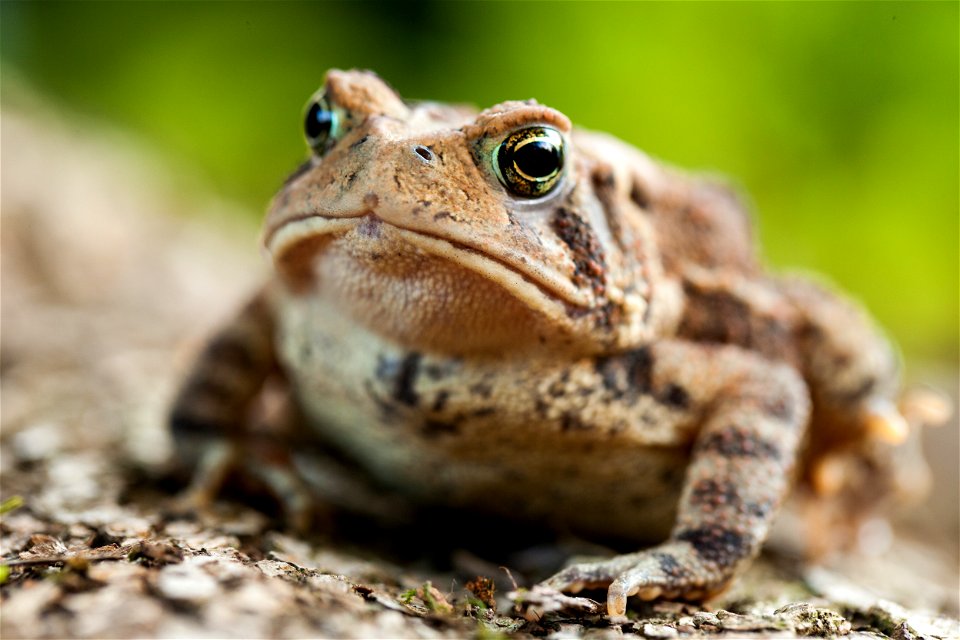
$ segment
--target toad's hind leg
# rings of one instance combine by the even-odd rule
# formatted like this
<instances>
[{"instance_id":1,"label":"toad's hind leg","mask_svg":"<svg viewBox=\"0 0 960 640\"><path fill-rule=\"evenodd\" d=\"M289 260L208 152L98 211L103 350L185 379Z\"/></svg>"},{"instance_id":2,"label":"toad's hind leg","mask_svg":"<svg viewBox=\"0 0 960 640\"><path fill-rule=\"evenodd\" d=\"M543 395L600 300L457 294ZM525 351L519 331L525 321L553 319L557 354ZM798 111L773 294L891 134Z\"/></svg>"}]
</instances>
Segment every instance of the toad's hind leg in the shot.
<instances>
[{"instance_id":1,"label":"toad's hind leg","mask_svg":"<svg viewBox=\"0 0 960 640\"><path fill-rule=\"evenodd\" d=\"M813 411L794 503L807 530L798 538L807 554L815 557L857 542L860 525L897 500L912 501L924 493L930 475L918 450L917 427L944 419L950 408L935 394L912 392L899 399L899 368L895 350L862 308L827 287L803 278L755 279L730 270L687 269L683 284L687 304L679 335L692 341L733 343L774 359L789 361L803 373L811 393Z\"/></svg>"},{"instance_id":2,"label":"toad's hind leg","mask_svg":"<svg viewBox=\"0 0 960 640\"><path fill-rule=\"evenodd\" d=\"M214 335L198 358L175 400L169 419L175 445L175 465L182 469L193 469L192 482L180 500L181 506L191 510L205 510L230 476L237 474L262 486L279 500L290 524L298 528L306 528L310 519L311 502L309 493L292 470L288 450L274 439L252 432L256 411L262 409L266 381L279 376L274 349L274 325L265 290L252 299L231 322Z\"/></svg>"},{"instance_id":3,"label":"toad's hind leg","mask_svg":"<svg viewBox=\"0 0 960 640\"><path fill-rule=\"evenodd\" d=\"M734 347L714 347L667 341L651 347L655 384L674 384L689 389L703 423L696 438L675 525L668 540L651 549L592 564L573 565L547 581L547 587L570 590L608 585L608 610L611 615L624 615L629 595L650 599L662 596L701 599L724 588L739 568L757 553L788 488L809 412L808 392L798 374L787 366L775 364Z\"/></svg>"}]
</instances>

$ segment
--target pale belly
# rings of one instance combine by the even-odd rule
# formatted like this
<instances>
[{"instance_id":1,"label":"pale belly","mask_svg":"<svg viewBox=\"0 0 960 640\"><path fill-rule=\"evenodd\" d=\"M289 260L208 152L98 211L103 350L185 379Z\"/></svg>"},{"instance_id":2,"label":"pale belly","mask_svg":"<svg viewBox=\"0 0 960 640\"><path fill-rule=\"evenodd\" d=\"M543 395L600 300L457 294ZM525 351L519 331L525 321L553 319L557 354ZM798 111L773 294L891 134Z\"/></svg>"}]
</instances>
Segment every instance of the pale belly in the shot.
<instances>
[{"instance_id":1,"label":"pale belly","mask_svg":"<svg viewBox=\"0 0 960 640\"><path fill-rule=\"evenodd\" d=\"M664 539L672 524L689 454L687 446L653 446L640 442L626 430L583 428L579 416L588 414L595 425L604 409L591 406L591 397L570 398L543 392L544 377L541 372L433 357L400 350L355 327L316 304L285 314L281 327L281 354L294 391L317 439L339 450L382 484L422 502L527 519L575 531L642 541Z\"/></svg>"}]
</instances>

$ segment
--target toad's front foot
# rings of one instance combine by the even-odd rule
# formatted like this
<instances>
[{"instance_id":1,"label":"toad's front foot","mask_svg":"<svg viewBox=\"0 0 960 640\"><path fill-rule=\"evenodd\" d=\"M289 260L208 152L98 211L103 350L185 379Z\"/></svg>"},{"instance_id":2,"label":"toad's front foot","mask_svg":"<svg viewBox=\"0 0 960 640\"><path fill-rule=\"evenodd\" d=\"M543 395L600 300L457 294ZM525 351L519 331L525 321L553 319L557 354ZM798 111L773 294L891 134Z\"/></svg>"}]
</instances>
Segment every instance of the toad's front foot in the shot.
<instances>
[{"instance_id":1,"label":"toad's front foot","mask_svg":"<svg viewBox=\"0 0 960 640\"><path fill-rule=\"evenodd\" d=\"M635 596L643 600L652 600L660 597L673 599L700 600L724 590L732 576L732 569L726 570L716 563L705 562L692 543L676 542L664 544L649 550L620 556L599 562L574 564L545 581L542 585L560 591L576 593L583 589L607 587L607 614L612 617L625 616L628 597ZM737 554L739 549L728 548L729 554ZM729 547L735 541L727 541Z\"/></svg>"},{"instance_id":2,"label":"toad's front foot","mask_svg":"<svg viewBox=\"0 0 960 640\"><path fill-rule=\"evenodd\" d=\"M286 452L269 446L246 447L234 442L217 442L208 444L203 450L190 484L176 499L175 510L193 513L203 513L209 511L213 502L231 478L236 478L265 492L276 500L282 511L284 520L291 529L298 532L308 531L317 515L316 504L308 487L294 470Z\"/></svg>"},{"instance_id":3,"label":"toad's front foot","mask_svg":"<svg viewBox=\"0 0 960 640\"><path fill-rule=\"evenodd\" d=\"M703 403L706 416L695 440L678 508L676 522L668 540L653 548L601 562L570 567L546 583L559 590L577 590L587 587L608 587L608 611L611 616L624 616L628 597L635 595L647 600L662 597L701 600L722 590L740 568L756 555L787 489L809 411L807 393L795 371L732 349L701 349L681 344L660 343L653 355L664 362L691 362L694 354L703 366L677 369L668 377L690 389L711 378L720 381Z\"/></svg>"}]
</instances>

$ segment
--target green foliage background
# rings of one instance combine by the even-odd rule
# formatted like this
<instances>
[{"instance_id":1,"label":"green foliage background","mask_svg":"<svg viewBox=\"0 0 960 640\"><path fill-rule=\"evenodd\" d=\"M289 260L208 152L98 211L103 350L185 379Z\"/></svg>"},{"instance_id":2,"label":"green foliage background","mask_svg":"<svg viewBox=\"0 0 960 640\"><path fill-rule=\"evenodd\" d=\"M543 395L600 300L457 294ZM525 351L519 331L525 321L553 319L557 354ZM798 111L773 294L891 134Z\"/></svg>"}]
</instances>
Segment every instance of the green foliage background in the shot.
<instances>
[{"instance_id":1,"label":"green foliage background","mask_svg":"<svg viewBox=\"0 0 960 640\"><path fill-rule=\"evenodd\" d=\"M865 3L389 3L2 3L2 64L71 109L132 130L162 150L173 163L194 168L221 193L260 211L282 179L306 154L300 131L300 109L330 66L374 68L405 96L488 105L504 99L533 97L562 110L582 126L608 131L673 164L722 172L737 180L752 196L767 260L777 267L797 266L823 272L864 301L911 355L958 361L958 152L960 25L957 2Z\"/></svg>"}]
</instances>

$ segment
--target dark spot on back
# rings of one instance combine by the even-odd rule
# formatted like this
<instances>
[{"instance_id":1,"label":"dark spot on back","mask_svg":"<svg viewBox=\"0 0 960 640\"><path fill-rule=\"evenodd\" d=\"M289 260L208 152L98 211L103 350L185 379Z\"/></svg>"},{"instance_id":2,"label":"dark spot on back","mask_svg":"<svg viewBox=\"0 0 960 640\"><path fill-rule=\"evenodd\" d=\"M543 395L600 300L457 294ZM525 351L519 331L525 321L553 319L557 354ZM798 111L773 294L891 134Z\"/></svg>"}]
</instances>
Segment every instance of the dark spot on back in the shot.
<instances>
[{"instance_id":1,"label":"dark spot on back","mask_svg":"<svg viewBox=\"0 0 960 640\"><path fill-rule=\"evenodd\" d=\"M687 308L679 331L679 335L693 337L699 341L738 344L746 346L750 343L750 308L741 300L725 291L702 290L692 283L684 282L684 292L688 299Z\"/></svg>"},{"instance_id":2,"label":"dark spot on back","mask_svg":"<svg viewBox=\"0 0 960 640\"><path fill-rule=\"evenodd\" d=\"M686 280L683 285L687 300L686 309L678 333L682 337L704 342L740 345L779 360L793 361L795 356L792 330L787 320L776 316L754 312L747 302L728 291L702 288Z\"/></svg>"},{"instance_id":3,"label":"dark spot on back","mask_svg":"<svg viewBox=\"0 0 960 640\"><path fill-rule=\"evenodd\" d=\"M350 145L350 149L354 149L360 146L366 142L368 140L369 136L366 135L361 138Z\"/></svg>"}]
</instances>

